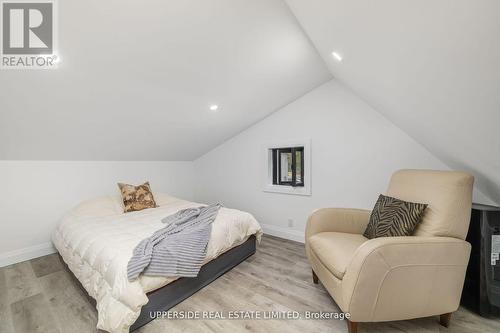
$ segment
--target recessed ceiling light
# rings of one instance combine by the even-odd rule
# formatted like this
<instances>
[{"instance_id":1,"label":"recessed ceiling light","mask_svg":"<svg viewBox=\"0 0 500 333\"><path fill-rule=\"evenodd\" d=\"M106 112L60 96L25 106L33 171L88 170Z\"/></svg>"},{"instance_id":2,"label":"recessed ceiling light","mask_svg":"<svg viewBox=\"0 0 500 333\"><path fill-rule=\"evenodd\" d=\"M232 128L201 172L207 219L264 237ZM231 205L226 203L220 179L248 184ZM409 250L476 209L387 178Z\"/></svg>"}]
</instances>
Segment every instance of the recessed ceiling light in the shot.
<instances>
[{"instance_id":1,"label":"recessed ceiling light","mask_svg":"<svg viewBox=\"0 0 500 333\"><path fill-rule=\"evenodd\" d=\"M210 105L209 109L212 111L217 111L218 109L218 105L214 104L212 105Z\"/></svg>"},{"instance_id":2,"label":"recessed ceiling light","mask_svg":"<svg viewBox=\"0 0 500 333\"><path fill-rule=\"evenodd\" d=\"M335 51L331 53L334 59L339 62L342 62L343 58L338 52Z\"/></svg>"}]
</instances>

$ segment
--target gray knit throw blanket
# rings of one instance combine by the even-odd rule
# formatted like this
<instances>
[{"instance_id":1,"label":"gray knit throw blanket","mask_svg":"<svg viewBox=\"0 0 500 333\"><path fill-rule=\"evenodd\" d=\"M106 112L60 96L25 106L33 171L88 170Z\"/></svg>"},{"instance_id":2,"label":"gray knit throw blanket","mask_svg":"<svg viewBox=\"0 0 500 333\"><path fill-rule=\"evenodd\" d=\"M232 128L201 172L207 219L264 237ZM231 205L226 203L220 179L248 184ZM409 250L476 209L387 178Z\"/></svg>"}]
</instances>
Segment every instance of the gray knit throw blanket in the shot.
<instances>
[{"instance_id":1,"label":"gray knit throw blanket","mask_svg":"<svg viewBox=\"0 0 500 333\"><path fill-rule=\"evenodd\" d=\"M214 204L209 206L185 209L163 219L162 222L169 225L155 232L152 236L141 241L133 251L133 255L128 264L127 273L129 281L136 280L141 273L151 276L180 277L196 277L201 267L206 254L207 247L211 232L212 223L215 219L221 206L220 204Z\"/></svg>"}]
</instances>

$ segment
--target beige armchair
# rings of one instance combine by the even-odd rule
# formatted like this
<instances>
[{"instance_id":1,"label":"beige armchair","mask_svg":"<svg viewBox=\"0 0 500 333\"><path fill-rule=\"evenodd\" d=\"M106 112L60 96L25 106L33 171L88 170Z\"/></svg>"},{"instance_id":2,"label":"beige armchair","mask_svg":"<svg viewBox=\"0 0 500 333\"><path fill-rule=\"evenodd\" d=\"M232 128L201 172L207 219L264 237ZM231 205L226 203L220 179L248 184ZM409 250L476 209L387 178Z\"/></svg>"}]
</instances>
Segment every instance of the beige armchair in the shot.
<instances>
[{"instance_id":1,"label":"beige armchair","mask_svg":"<svg viewBox=\"0 0 500 333\"><path fill-rule=\"evenodd\" d=\"M368 240L362 235L369 221L370 211L355 209L327 208L314 211L308 220L306 230L306 251L312 267L313 281L317 284L319 279L343 312L350 313L348 324L349 332L356 333L358 322L375 322L401 320L438 315L443 326L448 327L452 312L458 309L471 247L465 240L468 229L471 209L473 177L467 173L451 171L401 170L392 175L387 195L408 201L429 204L412 237L384 237Z\"/></svg>"}]
</instances>

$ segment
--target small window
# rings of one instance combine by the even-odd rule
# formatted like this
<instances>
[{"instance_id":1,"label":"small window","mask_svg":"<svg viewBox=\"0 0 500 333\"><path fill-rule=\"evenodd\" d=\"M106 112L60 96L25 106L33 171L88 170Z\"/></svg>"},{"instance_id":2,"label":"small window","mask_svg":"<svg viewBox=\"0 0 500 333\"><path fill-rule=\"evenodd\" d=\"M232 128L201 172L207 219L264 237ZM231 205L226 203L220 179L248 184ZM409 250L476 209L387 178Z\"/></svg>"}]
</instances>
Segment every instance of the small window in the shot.
<instances>
[{"instance_id":1,"label":"small window","mask_svg":"<svg viewBox=\"0 0 500 333\"><path fill-rule=\"evenodd\" d=\"M273 185L283 185L295 187L304 187L304 147L289 147L287 148L276 148L272 149L273 175Z\"/></svg>"}]
</instances>

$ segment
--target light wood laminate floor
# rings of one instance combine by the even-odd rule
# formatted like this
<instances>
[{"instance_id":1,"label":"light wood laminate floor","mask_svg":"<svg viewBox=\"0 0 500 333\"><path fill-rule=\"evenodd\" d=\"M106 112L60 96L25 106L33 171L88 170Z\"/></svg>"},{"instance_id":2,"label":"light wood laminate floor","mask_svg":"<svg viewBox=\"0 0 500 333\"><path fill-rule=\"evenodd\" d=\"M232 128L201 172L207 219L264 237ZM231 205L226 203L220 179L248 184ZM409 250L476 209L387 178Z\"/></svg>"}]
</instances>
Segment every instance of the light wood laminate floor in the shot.
<instances>
[{"instance_id":1,"label":"light wood laminate floor","mask_svg":"<svg viewBox=\"0 0 500 333\"><path fill-rule=\"evenodd\" d=\"M177 306L172 310L181 311L297 311L303 313L307 311L340 311L323 287L312 283L310 267L302 244L265 235L255 255ZM0 268L0 333L97 332L96 328L97 314L84 293L77 287L72 278L63 268L56 254ZM165 332L286 332L347 332L345 322L336 320L177 320L157 319L137 331L142 333ZM461 307L453 316L450 327L446 329L438 324L438 318L434 317L386 323L361 323L358 332L500 332L500 320L487 320Z\"/></svg>"}]
</instances>

